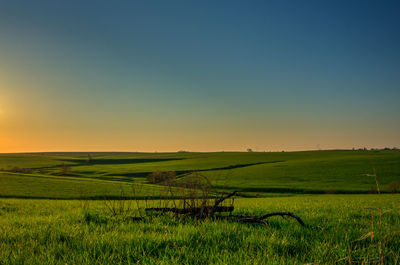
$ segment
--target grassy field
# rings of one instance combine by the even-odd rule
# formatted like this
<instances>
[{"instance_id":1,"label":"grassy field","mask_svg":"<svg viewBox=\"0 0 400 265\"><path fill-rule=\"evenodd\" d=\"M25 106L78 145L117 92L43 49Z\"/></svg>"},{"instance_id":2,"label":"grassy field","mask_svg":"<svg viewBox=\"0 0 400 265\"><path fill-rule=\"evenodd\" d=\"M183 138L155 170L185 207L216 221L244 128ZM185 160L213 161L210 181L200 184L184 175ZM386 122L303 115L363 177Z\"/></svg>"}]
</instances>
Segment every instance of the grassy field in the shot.
<instances>
[{"instance_id":1,"label":"grassy field","mask_svg":"<svg viewBox=\"0 0 400 265\"><path fill-rule=\"evenodd\" d=\"M400 264L400 194L386 194L388 182L400 181L400 152L395 150L380 151L328 151L261 153L126 153L80 153L0 154L0 260L0 264L358 264L363 263ZM146 176L155 171L174 171L180 181L198 172L210 179L214 190L236 190L248 195L258 195L257 198L236 198L234 214L243 215L257 215L277 211L291 211L302 218L307 227L300 226L295 220L276 217L269 219L269 229L260 224L242 223L224 220L215 221L211 220L175 219L167 215L146 217L140 221L135 221L131 218L139 215L137 208L147 202L144 198L158 198L165 186L148 182ZM113 216L107 206L126 196L133 196L141 200L123 201L133 207L127 212ZM383 194L370 194L376 192L375 171Z\"/></svg>"},{"instance_id":2,"label":"grassy field","mask_svg":"<svg viewBox=\"0 0 400 265\"><path fill-rule=\"evenodd\" d=\"M211 221L177 220L167 217L155 217L151 220L133 221L110 216L103 201L89 201L0 199L0 264L308 264L357 264L361 261L373 262L379 255L379 243L380 241L385 264L395 264L400 254L400 230L399 195L298 195L293 197L237 199L235 213L255 215L278 210L285 210L294 212L303 218L308 227L303 227L294 221L276 217L270 220L268 229L259 224L247 224L225 221ZM379 225L379 212L371 209L381 207L387 211L383 214L382 225ZM362 236L374 231L374 238ZM131 214L136 215L135 208Z\"/></svg>"},{"instance_id":3,"label":"grassy field","mask_svg":"<svg viewBox=\"0 0 400 265\"><path fill-rule=\"evenodd\" d=\"M71 199L76 198L98 198L104 195L118 196L121 190L129 190L129 184L136 183L151 184L146 181L146 176L155 171L175 171L178 177L185 177L195 170L208 177L216 189L236 190L262 196L266 194L286 194L345 193L351 194L368 193L375 188L375 180L371 175L376 171L383 192L390 181L400 181L400 151L314 151L310 152L285 152L265 153L261 152L247 153L231 153L227 152L211 153L91 153L89 159L87 153L1 154L0 156L0 182L2 186L0 197L43 198ZM61 173L63 164L69 166L71 171L66 174ZM153 184L150 190L155 188Z\"/></svg>"}]
</instances>

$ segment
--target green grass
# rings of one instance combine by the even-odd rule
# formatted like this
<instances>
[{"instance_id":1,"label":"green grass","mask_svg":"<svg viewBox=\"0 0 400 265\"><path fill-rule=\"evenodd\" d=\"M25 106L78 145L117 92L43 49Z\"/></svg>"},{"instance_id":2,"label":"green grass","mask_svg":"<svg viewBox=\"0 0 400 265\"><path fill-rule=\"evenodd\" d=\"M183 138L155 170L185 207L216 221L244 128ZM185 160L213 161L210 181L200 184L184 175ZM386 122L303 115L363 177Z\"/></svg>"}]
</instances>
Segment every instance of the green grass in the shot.
<instances>
[{"instance_id":1,"label":"green grass","mask_svg":"<svg viewBox=\"0 0 400 265\"><path fill-rule=\"evenodd\" d=\"M0 197L13 198L36 198L59 199L97 199L127 197L131 197L134 195L139 198L152 196L155 197L160 193L161 187L149 184L141 184L134 192L133 185L128 183L93 179L85 179L73 177L64 177L58 176L54 177L36 174L22 174L6 173L0 175L0 184L1 190Z\"/></svg>"},{"instance_id":2,"label":"green grass","mask_svg":"<svg viewBox=\"0 0 400 265\"><path fill-rule=\"evenodd\" d=\"M90 162L86 153L0 154L0 210L0 264L308 264L346 264L364 261L371 263L379 254L379 243L382 243L382 254L385 264L395 264L400 254L400 196L396 194L367 194L377 186L373 175L375 169L383 193L387 184L392 181L400 181L400 151L314 151L308 152L252 153L229 152L213 153L92 153ZM145 176L157 170L164 171L175 171L179 178L184 178L197 171L210 179L215 190L235 190L253 195L258 194L264 198L235 199L235 214L256 215L276 211L290 211L300 216L308 226L303 228L297 222L276 217L269 220L270 225L268 229L261 225L226 221L216 221L176 220L168 216L146 217L144 221L137 221L112 215L102 199L106 197L118 199L134 195L132 187L136 187L135 194L140 199L151 197L157 199L165 187L148 183ZM136 201L127 201L134 206L128 216L137 216ZM384 208L383 222L380 226L378 208ZM66 177L61 169L64 164L72 169ZM373 230L375 236L358 240ZM143 205L147 200L142 200L137 203ZM332 195L324 193L346 193Z\"/></svg>"},{"instance_id":3,"label":"green grass","mask_svg":"<svg viewBox=\"0 0 400 265\"><path fill-rule=\"evenodd\" d=\"M369 193L375 186L375 180L371 175L375 169L383 191L387 183L394 181L400 181L400 151L393 151L319 151L299 152L251 153L230 152L206 153L91 153L92 160L88 162L88 153L52 153L30 154L0 154L0 168L4 169L0 176L0 181L3 185L0 191L0 196L6 197L59 198L81 198L83 193L88 197L98 197L105 194L117 195L120 186L126 187L132 183L146 183L146 175L157 170L166 171L175 171L179 177L194 171L198 171L205 175L211 180L214 187L218 189L236 190L264 196L272 193L285 194L344 193L352 194L361 193ZM3 171L14 167L32 169L32 174L10 174ZM69 165L72 171L68 179L61 176L60 169L62 165Z\"/></svg>"},{"instance_id":4,"label":"green grass","mask_svg":"<svg viewBox=\"0 0 400 265\"><path fill-rule=\"evenodd\" d=\"M393 233L400 230L400 216L399 209L386 212L383 216L383 226L379 227L379 215L377 211L365 209L380 207L392 209L399 205L400 199L399 195L299 195L290 197L237 199L235 213L256 215L273 211L291 211L302 217L308 227L302 227L293 220L287 220L277 217L270 220L270 229L258 224L243 224L225 221L210 221L176 220L166 217L156 217L151 220L135 222L111 217L102 201L89 201L0 199L0 264L304 264L308 263L321 264L348 264L350 257L353 262L360 260L377 256L377 247L369 248L384 238L383 245L383 254L387 254L384 264L393 264L400 253L400 235ZM376 233L374 239L369 238L355 241L373 229Z\"/></svg>"}]
</instances>

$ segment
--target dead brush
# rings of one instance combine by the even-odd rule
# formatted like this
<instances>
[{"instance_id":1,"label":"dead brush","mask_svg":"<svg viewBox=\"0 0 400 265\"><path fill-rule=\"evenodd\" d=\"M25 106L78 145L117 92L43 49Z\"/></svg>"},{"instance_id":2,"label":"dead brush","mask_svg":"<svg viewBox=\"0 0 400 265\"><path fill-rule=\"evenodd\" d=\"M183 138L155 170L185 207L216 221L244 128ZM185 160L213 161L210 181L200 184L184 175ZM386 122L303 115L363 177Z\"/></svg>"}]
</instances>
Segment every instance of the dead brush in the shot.
<instances>
[{"instance_id":1,"label":"dead brush","mask_svg":"<svg viewBox=\"0 0 400 265\"><path fill-rule=\"evenodd\" d=\"M127 196L124 191L123 187L121 185L120 190L120 194L118 198L106 197L105 196L103 202L105 207L108 211L111 217L117 217L122 219L126 219L131 216L133 211L134 211L134 201L132 197ZM133 187L133 191L137 191L134 189Z\"/></svg>"},{"instance_id":2,"label":"dead brush","mask_svg":"<svg viewBox=\"0 0 400 265\"><path fill-rule=\"evenodd\" d=\"M170 214L176 219L189 218L200 220L210 219L208 220L223 219L244 223L260 223L268 227L266 219L274 216L289 217L295 218L300 225L305 226L304 222L297 216L289 212L275 212L266 214L262 216L254 216L232 215L234 208L234 197L241 195L235 191L230 193L213 191L210 180L206 176L193 172L178 180L174 174L167 174L170 176L158 185L153 185L154 191L158 191L158 196L151 196L151 200L145 196L145 206L144 210L139 195L143 186L140 184L132 185L132 193L130 197L126 195L122 186L118 198L104 197L103 202L111 217L117 218L120 220L129 220L138 221L151 218L151 213ZM135 216L134 212L139 213L139 216ZM222 213L229 213L229 215L222 215ZM151 208L148 204L152 204ZM136 209L133 205L136 204Z\"/></svg>"},{"instance_id":3,"label":"dead brush","mask_svg":"<svg viewBox=\"0 0 400 265\"><path fill-rule=\"evenodd\" d=\"M289 217L295 218L300 225L305 226L304 222L297 216L289 212L276 212L270 213L260 216L254 216L232 215L234 208L234 197L241 195L235 191L230 193L220 192L216 192L212 190L212 186L210 180L205 176L195 172L181 179L169 178L162 184L164 188L159 197L159 207L147 207L147 202L145 211L148 213L153 212L164 213L170 213L176 218L187 218L185 217L195 218L200 220L209 219L213 220L218 219L223 219L245 223L260 223L268 227L266 219L274 216ZM222 215L222 213L229 213L229 215Z\"/></svg>"},{"instance_id":4,"label":"dead brush","mask_svg":"<svg viewBox=\"0 0 400 265\"><path fill-rule=\"evenodd\" d=\"M161 182L162 187L159 197L160 198L158 207L147 207L146 212L169 212L173 214L175 218L190 217L194 217L202 219L212 216L216 212L229 212L233 211L233 200L230 205L227 205L226 197L218 203L215 208L216 202L219 198L220 199L212 189L211 183L207 177L198 173L193 173L183 178L178 180L175 177L166 179L162 184ZM219 205L223 202L224 200L224 205Z\"/></svg>"}]
</instances>

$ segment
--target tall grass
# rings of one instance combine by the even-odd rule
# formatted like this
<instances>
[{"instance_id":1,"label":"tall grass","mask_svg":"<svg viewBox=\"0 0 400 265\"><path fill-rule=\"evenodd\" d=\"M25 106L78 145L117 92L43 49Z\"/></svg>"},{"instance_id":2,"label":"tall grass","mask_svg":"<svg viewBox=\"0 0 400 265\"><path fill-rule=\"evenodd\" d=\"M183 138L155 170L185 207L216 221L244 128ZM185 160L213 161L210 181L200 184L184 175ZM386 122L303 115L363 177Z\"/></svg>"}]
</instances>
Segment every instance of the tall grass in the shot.
<instances>
[{"instance_id":1,"label":"tall grass","mask_svg":"<svg viewBox=\"0 0 400 265\"><path fill-rule=\"evenodd\" d=\"M323 264L349 263L349 248L351 253L350 259L352 263L362 262L358 258L366 257L367 249L371 244L371 237L356 242L371 226L371 215L375 216L373 225L379 224L379 213L366 211L365 208L374 208L381 203L385 206L382 216L382 254L394 253L383 258L383 264L396 264L400 247L400 235L391 233L400 229L400 216L398 211L384 212L385 209L394 208L400 199L400 195L307 195L277 198L235 199L236 214L259 215L266 212L284 210L299 213L310 228L303 228L294 221L277 217L269 221L269 230L258 224L244 224L226 221L206 221L200 222L190 219L175 220L164 216L155 217L141 221L121 220L110 215L102 201L64 201L0 199L0 264L304 264L308 263ZM379 242L380 234L374 225L376 233L373 243ZM372 249L370 259L365 258L365 263L374 263ZM355 252L364 247L365 251Z\"/></svg>"},{"instance_id":2,"label":"tall grass","mask_svg":"<svg viewBox=\"0 0 400 265\"><path fill-rule=\"evenodd\" d=\"M371 218L371 227L368 232L364 234L359 238L351 242L348 256L339 260L348 260L349 264L357 263L366 264L377 264L381 265L386 264L391 264L398 265L400 253L400 248L396 250L391 248L391 245L396 243L396 236L400 233L400 229L392 224L391 220L383 217L386 215L400 209L400 204L385 209L380 187L375 168L373 166L373 175L376 185L376 189L379 200L377 207L371 208L367 208L363 209L372 211Z\"/></svg>"}]
</instances>

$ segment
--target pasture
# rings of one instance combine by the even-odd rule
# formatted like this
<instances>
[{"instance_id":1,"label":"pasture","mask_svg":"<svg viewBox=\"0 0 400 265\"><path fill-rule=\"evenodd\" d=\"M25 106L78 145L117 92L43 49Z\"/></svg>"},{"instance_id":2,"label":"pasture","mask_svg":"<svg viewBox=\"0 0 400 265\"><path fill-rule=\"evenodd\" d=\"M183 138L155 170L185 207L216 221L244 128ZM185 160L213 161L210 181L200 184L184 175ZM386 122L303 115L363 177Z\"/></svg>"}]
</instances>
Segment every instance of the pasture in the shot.
<instances>
[{"instance_id":1,"label":"pasture","mask_svg":"<svg viewBox=\"0 0 400 265\"><path fill-rule=\"evenodd\" d=\"M143 196L158 188L146 180L146 176L155 171L174 171L178 178L183 178L196 171L210 179L214 189L221 190L235 190L252 195L267 196L285 194L322 194L326 193L363 194L372 192L377 188L373 175L376 171L382 192L391 181L400 181L400 150L388 151L321 151L299 152L261 152L247 153L239 152L199 153L66 153L4 154L0 155L0 183L2 187L0 197L72 199L87 198L100 198L105 195L118 197L123 189L128 195L132 183L143 184ZM67 171L63 173L63 167L68 167Z\"/></svg>"},{"instance_id":2,"label":"pasture","mask_svg":"<svg viewBox=\"0 0 400 265\"><path fill-rule=\"evenodd\" d=\"M374 263L379 255L379 244L381 243L384 264L397 264L400 252L400 222L398 205L400 200L399 195L298 195L289 197L237 199L235 212L243 214L259 214L272 211L292 211L302 217L308 227L303 227L294 221L276 217L270 220L268 229L261 225L221 221L176 220L163 216L141 221L132 221L111 216L102 200L90 201L0 199L0 264L345 264ZM382 225L380 225L379 212L373 208L381 207L388 211L383 214ZM375 236L371 238L371 231Z\"/></svg>"},{"instance_id":3,"label":"pasture","mask_svg":"<svg viewBox=\"0 0 400 265\"><path fill-rule=\"evenodd\" d=\"M388 194L388 184L400 180L400 152L395 150L381 151L333 151L254 153L123 153L62 153L0 154L0 260L0 264L361 264L398 264L400 253L400 194ZM158 195L165 187L160 183L151 183L146 176L155 171L174 171L178 180L184 180L197 172L209 178L214 192L235 190L251 198L236 198L233 214L251 216L277 211L290 211L301 217L307 226L301 226L292 219L274 217L268 220L268 227L255 223L240 223L227 220L198 220L190 218L176 218L167 214L149 214L137 219L145 201L160 202ZM123 214L112 214L109 208L110 202L128 198L137 200L123 200L130 208ZM375 171L381 194L376 194Z\"/></svg>"}]
</instances>

